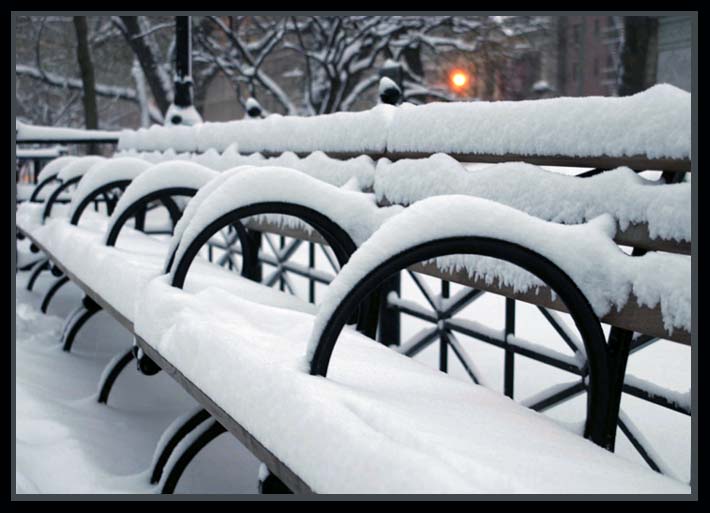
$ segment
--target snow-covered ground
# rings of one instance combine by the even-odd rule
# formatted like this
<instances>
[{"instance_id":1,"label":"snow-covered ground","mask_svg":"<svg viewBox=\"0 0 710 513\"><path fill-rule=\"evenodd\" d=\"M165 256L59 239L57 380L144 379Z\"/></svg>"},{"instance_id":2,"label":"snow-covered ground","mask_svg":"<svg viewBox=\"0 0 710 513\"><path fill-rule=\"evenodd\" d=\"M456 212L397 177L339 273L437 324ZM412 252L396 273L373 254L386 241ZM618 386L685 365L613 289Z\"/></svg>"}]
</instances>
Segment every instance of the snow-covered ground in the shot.
<instances>
[{"instance_id":1,"label":"snow-covered ground","mask_svg":"<svg viewBox=\"0 0 710 513\"><path fill-rule=\"evenodd\" d=\"M684 483L690 480L691 430L690 417L624 394L621 407L665 464L665 469ZM646 380L682 394L690 390L691 376L691 347L669 341L661 340L631 355L627 367L627 374ZM549 387L563 383L571 383L578 379L569 373L516 354L515 383L515 400L522 402ZM516 302L516 335L543 347L571 357L572 352L535 306ZM484 384L502 393L504 353L501 349L458 333L457 337L474 363ZM504 327L505 297L493 294L485 294L458 313L454 318L475 321L495 330L502 331ZM572 429L579 429L583 422L586 395L582 394L545 412ZM402 272L401 297L429 309L427 301L409 275ZM414 317L401 315L402 343L424 328L432 328L432 324ZM641 457L621 431L617 430L616 454L645 465ZM439 364L439 344L437 340L414 357L436 369ZM467 382L472 380L451 350L449 353L449 374ZM301 298L308 298L308 283L306 279L289 273L289 281ZM417 275L435 295L440 293L441 281L424 275ZM303 244L292 258L292 262L308 265L308 248ZM327 271L331 270L324 255L318 250L316 254L316 267ZM580 336L568 314L559 314L571 332ZM316 301L322 299L327 289L324 285L316 284ZM451 283L450 296L454 295L464 287ZM267 244L263 244L265 253L272 254ZM609 326L603 325L604 331L608 336ZM271 267L265 266L266 275Z\"/></svg>"},{"instance_id":2,"label":"snow-covered ground","mask_svg":"<svg viewBox=\"0 0 710 513\"><path fill-rule=\"evenodd\" d=\"M80 291L71 284L63 288L51 304L48 316L39 311L40 300L54 279L45 272L35 284L34 293L24 290L30 272L17 274L16 401L16 489L18 493L93 493L108 492L153 493L158 491L148 483L148 474L155 446L164 430L178 417L191 410L196 404L165 372L149 378L138 373L132 365L120 376L107 406L96 403L97 382L107 362L131 345L131 336L105 313L99 313L80 333L71 354L62 352L59 340L64 319L80 300ZM212 442L190 465L180 481L176 492L256 493L258 461L231 436L225 435ZM625 395L622 404L623 415L643 434L667 473L686 483L690 477L690 417ZM636 383L650 382L672 390L680 400L685 400L690 387L690 347L661 340L631 356L627 371ZM574 375L517 355L515 377L515 399L524 402L549 387L576 381ZM516 336L571 358L573 354L535 307L518 302ZM456 335L475 366L483 384L499 392L503 387L503 351L463 335ZM504 298L487 293L458 314L456 318L480 323L493 330L503 330ZM584 394L545 412L567 428L577 432L584 421ZM428 303L410 277L403 273L402 297L426 307ZM642 465L646 464L619 430L616 454ZM410 317L402 316L402 341L432 324ZM438 367L438 341L415 357L434 368ZM449 373L462 381L471 381L453 353L449 352ZM308 296L308 280L289 273L289 283L303 299ZM308 266L308 247L304 243L292 257L292 261ZM36 257L27 252L27 241L18 244L20 260L27 262ZM316 256L317 269L332 271L322 252ZM422 276L429 289L439 293L440 281ZM316 285L317 300L324 298L325 286ZM575 331L568 317L562 315L570 330ZM451 284L452 297L461 287ZM263 245L264 252L270 254L268 243ZM265 277L272 268L265 266Z\"/></svg>"},{"instance_id":3,"label":"snow-covered ground","mask_svg":"<svg viewBox=\"0 0 710 513\"><path fill-rule=\"evenodd\" d=\"M30 273L22 272L17 275L17 336L16 340L17 398L17 492L114 492L151 493L156 491L146 479L154 449L163 430L177 417L190 410L196 403L165 373L145 378L131 366L120 376L107 406L96 403L95 396L100 373L111 358L131 344L130 334L103 312L97 315L80 334L71 353L62 353L59 338L64 317L74 308L82 294L71 284L61 290L51 305L49 315L42 314L37 307L52 278L45 272L36 283L34 293L23 289ZM258 462L233 437L225 435L213 442L191 463L180 482L176 492L255 493ZM683 481L689 480L690 418L627 396L621 408L650 441L673 474ZM636 376L681 392L689 390L690 349L663 341L632 355L628 371ZM524 400L547 387L574 380L574 376L517 355L515 388L517 400ZM495 390L502 391L502 351L459 334L460 341L474 361L482 381ZM570 352L535 308L518 303L517 328L519 336L563 353ZM503 328L503 298L487 294L463 311L460 317L481 322L494 329ZM547 413L575 431L582 421L583 395ZM427 305L425 300L409 276L404 275L402 297ZM645 464L620 432L616 452L625 458ZM428 324L408 316L403 319L403 341ZM416 357L435 368L438 364L438 343L433 344ZM449 354L449 373L465 381L469 378L454 356ZM308 281L291 274L290 282L304 298ZM306 265L308 256L305 244L293 259ZM316 266L326 270L328 261L319 252ZM431 290L437 291L438 281L424 277ZM319 285L316 298L322 298L326 289ZM451 295L460 289L452 284Z\"/></svg>"},{"instance_id":4,"label":"snow-covered ground","mask_svg":"<svg viewBox=\"0 0 710 513\"><path fill-rule=\"evenodd\" d=\"M148 478L153 452L162 433L174 419L195 407L196 403L177 383L164 373L151 377L142 376L131 364L120 376L106 405L98 404L96 398L98 379L108 361L133 343L131 336L106 313L98 313L81 332L71 353L63 352L59 341L64 317L75 308L81 297L80 289L68 284L57 294L46 315L39 311L40 300L54 278L46 272L37 280L33 293L25 290L29 272L20 272L16 279L16 343L16 493L156 493ZM175 493L257 493L258 461L231 436L225 435L213 441L191 462L179 482Z\"/></svg>"}]
</instances>

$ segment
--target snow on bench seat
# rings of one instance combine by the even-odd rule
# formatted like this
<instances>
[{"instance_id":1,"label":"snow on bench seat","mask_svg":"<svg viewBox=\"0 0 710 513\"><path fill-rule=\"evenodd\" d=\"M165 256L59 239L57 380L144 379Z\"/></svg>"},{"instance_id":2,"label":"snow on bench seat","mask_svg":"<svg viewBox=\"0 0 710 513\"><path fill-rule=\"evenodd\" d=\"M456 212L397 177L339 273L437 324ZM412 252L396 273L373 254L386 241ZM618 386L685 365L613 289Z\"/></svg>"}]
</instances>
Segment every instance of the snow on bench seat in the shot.
<instances>
[{"instance_id":1,"label":"snow on bench seat","mask_svg":"<svg viewBox=\"0 0 710 513\"><path fill-rule=\"evenodd\" d=\"M322 151L315 151L302 158L292 151L286 151L276 156L266 157L260 153L245 155L238 153L236 144L232 144L221 153L212 148L203 153L186 152L178 153L171 149L162 152L158 151L148 151L124 150L115 153L116 157L131 157L143 159L155 164L175 160L192 162L217 171L224 171L239 166L280 166L298 170L308 175L336 186L343 186L355 177L361 190L371 189L374 183L375 161L367 155L363 155L345 160L332 158L327 155Z\"/></svg>"},{"instance_id":2,"label":"snow on bench seat","mask_svg":"<svg viewBox=\"0 0 710 513\"><path fill-rule=\"evenodd\" d=\"M494 155L561 155L575 157L607 156L616 157L644 155L649 158L689 159L691 146L691 94L669 84L659 84L635 95L624 97L571 97L518 101L431 103L419 106L403 105L397 109L389 127L387 147L388 152L409 152L484 153Z\"/></svg>"},{"instance_id":3,"label":"snow on bench seat","mask_svg":"<svg viewBox=\"0 0 710 513\"><path fill-rule=\"evenodd\" d=\"M585 296L599 318L619 312L632 301L652 309L660 307L664 331L671 336L676 329L689 335L691 327L691 262L689 256L650 252L642 256L633 257L626 254L612 241L616 228L613 218L606 213L584 224L566 225L548 222L502 204L481 198L458 195L448 195L423 199L385 221L360 247L330 286L322 309L333 311L354 285L370 271L387 259L418 244L446 238L471 236L488 237L521 245L549 259L569 275ZM534 295L550 292L552 302L557 298L554 292L532 274L507 262L478 255L449 255L424 263L434 264L445 273L459 273L489 286L495 285ZM311 349L315 349L319 334L315 334Z\"/></svg>"},{"instance_id":4,"label":"snow on bench seat","mask_svg":"<svg viewBox=\"0 0 710 513\"><path fill-rule=\"evenodd\" d=\"M135 149L143 151L163 151L170 148L179 152L206 151L211 148L221 152L236 142L241 153L293 151L297 152L326 151L357 153L384 151L386 143L385 137L389 121L395 108L388 105L380 105L367 111L359 112L340 112L326 115L305 117L273 114L262 120L244 120L229 122L210 122L188 127L164 127L156 125L135 131L125 130L120 133L118 150Z\"/></svg>"},{"instance_id":5,"label":"snow on bench seat","mask_svg":"<svg viewBox=\"0 0 710 513\"><path fill-rule=\"evenodd\" d=\"M323 150L331 155L349 156L365 153L393 158L426 156L440 151L454 154L459 160L490 162L521 160L541 164L541 157L550 165L576 166L583 162L592 167L607 167L616 159L624 159L632 169L658 169L690 172L691 124L691 94L669 84L661 84L629 97L572 97L519 101L435 102L417 106L406 104L395 107L384 104L363 112L342 112L308 117L271 115L264 119L200 124L190 127L159 127L120 132L119 150L161 151L171 148L177 151L202 152L212 149L222 151L236 142L239 152L271 154L292 151L302 154Z\"/></svg>"},{"instance_id":6,"label":"snow on bench seat","mask_svg":"<svg viewBox=\"0 0 710 513\"><path fill-rule=\"evenodd\" d=\"M380 160L376 168L374 190L380 203L408 205L428 197L449 194L464 194L489 199L518 209L545 220L568 224L582 223L604 213L612 214L622 232L633 225L646 224L650 238L667 239L678 242L691 240L691 183L664 185L643 178L628 168L619 168L585 179L552 172L524 162L512 162L468 169L449 155L440 153L426 159L404 159L393 163L385 159Z\"/></svg>"},{"instance_id":7,"label":"snow on bench seat","mask_svg":"<svg viewBox=\"0 0 710 513\"><path fill-rule=\"evenodd\" d=\"M32 230L32 235L61 267L100 297L113 308L129 323L133 323L135 303L145 284L162 273L168 249L168 242L151 237L129 227L123 229L116 247L106 247L103 242L109 219L89 211L78 226L70 225L66 219L52 219L47 224ZM266 301L282 307L312 312L313 306L293 296L284 295L243 278L236 274L198 257L187 284L188 290L200 290L206 287L220 285L235 293L245 295L255 301Z\"/></svg>"},{"instance_id":8,"label":"snow on bench seat","mask_svg":"<svg viewBox=\"0 0 710 513\"><path fill-rule=\"evenodd\" d=\"M165 276L151 281L138 299L135 329L137 334L313 490L320 493L689 493L689 487L616 456L556 424L553 420L531 411L492 391L458 380L401 355L349 329L344 331L327 379L309 375L305 356L306 344L313 327L313 315L256 303L212 286L196 293L170 287Z\"/></svg>"}]
</instances>

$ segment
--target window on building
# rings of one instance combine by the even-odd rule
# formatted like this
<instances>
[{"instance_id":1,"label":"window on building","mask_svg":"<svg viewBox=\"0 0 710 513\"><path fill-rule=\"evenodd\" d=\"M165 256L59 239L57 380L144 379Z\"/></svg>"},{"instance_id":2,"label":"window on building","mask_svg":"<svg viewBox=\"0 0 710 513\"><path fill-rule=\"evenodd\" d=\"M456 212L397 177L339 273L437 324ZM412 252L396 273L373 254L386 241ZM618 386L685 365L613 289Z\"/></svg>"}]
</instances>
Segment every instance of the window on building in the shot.
<instances>
[{"instance_id":1,"label":"window on building","mask_svg":"<svg viewBox=\"0 0 710 513\"><path fill-rule=\"evenodd\" d=\"M572 68L572 80L573 82L577 82L580 78L580 70L579 63L573 63Z\"/></svg>"},{"instance_id":2,"label":"window on building","mask_svg":"<svg viewBox=\"0 0 710 513\"><path fill-rule=\"evenodd\" d=\"M599 59L595 57L593 61L593 73L596 78L599 74Z\"/></svg>"},{"instance_id":3,"label":"window on building","mask_svg":"<svg viewBox=\"0 0 710 513\"><path fill-rule=\"evenodd\" d=\"M594 22L594 34L595 36L599 36L600 32L600 23L599 19L595 19Z\"/></svg>"}]
</instances>

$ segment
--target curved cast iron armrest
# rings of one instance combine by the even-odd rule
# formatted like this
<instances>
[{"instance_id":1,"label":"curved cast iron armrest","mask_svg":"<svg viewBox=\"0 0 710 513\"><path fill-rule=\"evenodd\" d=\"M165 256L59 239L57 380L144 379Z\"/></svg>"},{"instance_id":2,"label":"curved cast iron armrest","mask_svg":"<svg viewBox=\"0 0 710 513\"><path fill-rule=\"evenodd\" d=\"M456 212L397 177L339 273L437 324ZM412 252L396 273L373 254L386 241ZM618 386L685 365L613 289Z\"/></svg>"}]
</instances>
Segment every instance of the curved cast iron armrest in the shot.
<instances>
[{"instance_id":1,"label":"curved cast iron armrest","mask_svg":"<svg viewBox=\"0 0 710 513\"><path fill-rule=\"evenodd\" d=\"M589 373L587 404L587 415L584 436L602 447L609 448L613 446L616 423L611 414L610 367L606 343L600 322L586 298L571 278L549 259L526 247L506 241L487 237L468 236L435 238L411 247L391 257L373 268L351 289L327 320L312 358L310 370L311 375L326 376L334 347L344 326L363 301L375 291L381 283L395 273L406 269L419 262L449 255L460 254L478 255L500 259L518 266L539 278L553 289L567 308L581 334L588 357Z\"/></svg>"},{"instance_id":2,"label":"curved cast iron armrest","mask_svg":"<svg viewBox=\"0 0 710 513\"><path fill-rule=\"evenodd\" d=\"M106 183L89 192L83 197L74 211L70 219L70 224L75 225L77 224L86 208L88 206L97 198L102 195L106 195L110 191L115 188L125 189L131 182L131 180L122 179L107 183Z\"/></svg>"},{"instance_id":3,"label":"curved cast iron armrest","mask_svg":"<svg viewBox=\"0 0 710 513\"><path fill-rule=\"evenodd\" d=\"M292 203L284 202L260 202L234 209L222 215L213 221L207 226L191 241L179 260L175 262L175 254L171 255L168 271L174 270L172 285L182 289L188 271L200 249L211 237L222 229L230 225L241 225L242 218L266 214L277 214L295 217L309 224L320 233L333 250L341 267L345 265L357 247L345 230L329 218L313 209ZM245 236L240 232L239 237L244 249L250 248Z\"/></svg>"},{"instance_id":4,"label":"curved cast iron armrest","mask_svg":"<svg viewBox=\"0 0 710 513\"><path fill-rule=\"evenodd\" d=\"M234 209L222 215L213 221L192 240L183 254L179 261L175 262L175 254L171 255L167 271L175 269L172 285L181 289L184 284L187 272L200 249L213 235L229 225L242 226L241 220L246 217L256 216L266 214L277 214L295 217L311 225L315 230L319 232L331 247L341 267L346 263L357 247L345 230L329 218L313 209L292 203L282 202L261 202ZM258 254L258 251L245 251L245 258L256 258ZM240 242L247 248L249 243L243 235L239 233Z\"/></svg>"},{"instance_id":5,"label":"curved cast iron armrest","mask_svg":"<svg viewBox=\"0 0 710 513\"><path fill-rule=\"evenodd\" d=\"M72 185L78 183L82 177L80 176L76 176L66 181L62 182L60 186L55 189L45 203L45 207L43 211L42 220L43 223L51 215L51 211L54 205L57 201L60 195L63 191L68 189Z\"/></svg>"},{"instance_id":6,"label":"curved cast iron armrest","mask_svg":"<svg viewBox=\"0 0 710 513\"><path fill-rule=\"evenodd\" d=\"M140 197L128 206L121 212L113 223L107 236L106 243L107 246L114 246L119 235L122 229L128 220L137 215L152 201L161 201L168 211L174 228L182 214L176 203L172 200L172 196L193 196L197 193L197 188L179 187L166 187L166 188L155 191Z\"/></svg>"},{"instance_id":7,"label":"curved cast iron armrest","mask_svg":"<svg viewBox=\"0 0 710 513\"><path fill-rule=\"evenodd\" d=\"M38 183L35 187L30 196L29 201L35 203L40 203L39 196L39 192L47 186L57 179L57 175L53 175L47 177Z\"/></svg>"},{"instance_id":8,"label":"curved cast iron armrest","mask_svg":"<svg viewBox=\"0 0 710 513\"><path fill-rule=\"evenodd\" d=\"M258 247L251 242L250 234L241 224L242 218L266 214L277 214L295 217L307 223L320 234L333 251L341 268L345 265L357 247L347 232L338 224L330 218L311 208L288 202L261 202L237 208L224 214L213 221L191 241L179 261L175 262L175 253L171 254L167 271L175 269L172 285L179 288L183 287L189 268L203 245L216 233L227 226L232 225L236 227L243 250L243 256L246 262L242 269L242 276L252 279L248 272L256 267L252 264L258 260ZM361 308L355 310L349 320L349 324L358 323L356 328L371 338L375 338L379 306L379 294L375 293L368 298Z\"/></svg>"}]
</instances>

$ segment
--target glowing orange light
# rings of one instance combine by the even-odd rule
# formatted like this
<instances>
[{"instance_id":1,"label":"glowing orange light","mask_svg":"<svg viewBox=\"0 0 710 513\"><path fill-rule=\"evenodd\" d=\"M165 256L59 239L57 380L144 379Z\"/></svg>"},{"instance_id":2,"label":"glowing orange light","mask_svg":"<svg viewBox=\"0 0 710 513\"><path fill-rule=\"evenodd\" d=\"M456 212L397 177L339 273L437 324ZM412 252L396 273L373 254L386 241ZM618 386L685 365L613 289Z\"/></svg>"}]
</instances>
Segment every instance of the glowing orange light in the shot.
<instances>
[{"instance_id":1,"label":"glowing orange light","mask_svg":"<svg viewBox=\"0 0 710 513\"><path fill-rule=\"evenodd\" d=\"M467 73L461 70L453 70L450 75L450 81L452 85L455 89L461 89L465 87L468 83L469 77Z\"/></svg>"}]
</instances>

